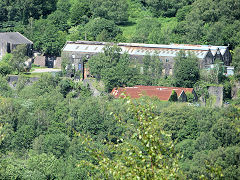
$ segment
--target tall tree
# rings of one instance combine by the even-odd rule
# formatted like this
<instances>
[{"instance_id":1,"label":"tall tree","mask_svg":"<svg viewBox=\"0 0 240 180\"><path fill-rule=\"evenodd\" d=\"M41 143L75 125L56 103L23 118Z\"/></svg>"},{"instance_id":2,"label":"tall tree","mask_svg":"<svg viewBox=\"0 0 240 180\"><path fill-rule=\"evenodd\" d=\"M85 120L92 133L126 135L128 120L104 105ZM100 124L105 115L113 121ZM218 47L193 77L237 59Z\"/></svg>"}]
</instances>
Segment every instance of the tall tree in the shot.
<instances>
[{"instance_id":1,"label":"tall tree","mask_svg":"<svg viewBox=\"0 0 240 180\"><path fill-rule=\"evenodd\" d=\"M193 86L199 79L199 74L198 59L195 55L190 53L186 54L184 51L180 51L176 57L175 59L174 70L175 85L178 87L193 87Z\"/></svg>"},{"instance_id":2,"label":"tall tree","mask_svg":"<svg viewBox=\"0 0 240 180\"><path fill-rule=\"evenodd\" d=\"M233 52L233 60L232 65L234 66L234 70L235 76L239 77L240 75L240 47L236 47Z\"/></svg>"},{"instance_id":3,"label":"tall tree","mask_svg":"<svg viewBox=\"0 0 240 180\"><path fill-rule=\"evenodd\" d=\"M132 67L130 67L131 64L129 55L125 54L121 54L121 50L119 47L115 46L107 46L104 48L104 52L92 57L89 61L89 65L90 71L93 75L99 79L103 80L105 84L106 90L109 91L118 86L131 86L135 84L139 73L136 68Z\"/></svg>"},{"instance_id":4,"label":"tall tree","mask_svg":"<svg viewBox=\"0 0 240 180\"><path fill-rule=\"evenodd\" d=\"M157 53L153 55L147 54L143 59L143 83L147 85L157 85L158 83L158 81L161 77L162 73L163 65L158 56Z\"/></svg>"},{"instance_id":5,"label":"tall tree","mask_svg":"<svg viewBox=\"0 0 240 180\"><path fill-rule=\"evenodd\" d=\"M126 22L128 19L128 4L126 0L96 0L91 2L91 11L93 15L93 17L99 17L114 21L116 24L120 24Z\"/></svg>"},{"instance_id":6,"label":"tall tree","mask_svg":"<svg viewBox=\"0 0 240 180\"><path fill-rule=\"evenodd\" d=\"M27 61L28 57L26 56L27 54L27 49L26 45L18 45L12 52L13 56L11 60L10 59L10 64L15 71L16 69L18 74L22 71L23 71L24 66L24 62Z\"/></svg>"}]
</instances>

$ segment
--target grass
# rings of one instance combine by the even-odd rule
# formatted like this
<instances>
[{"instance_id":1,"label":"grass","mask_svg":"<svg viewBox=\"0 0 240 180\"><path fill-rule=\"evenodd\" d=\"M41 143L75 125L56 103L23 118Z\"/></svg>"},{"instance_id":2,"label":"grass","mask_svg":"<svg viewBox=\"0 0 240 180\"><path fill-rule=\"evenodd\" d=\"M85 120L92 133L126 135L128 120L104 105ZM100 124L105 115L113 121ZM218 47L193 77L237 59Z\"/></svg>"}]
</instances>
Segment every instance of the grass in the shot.
<instances>
[{"instance_id":1,"label":"grass","mask_svg":"<svg viewBox=\"0 0 240 180\"><path fill-rule=\"evenodd\" d=\"M137 19L133 18L129 18L129 19L128 23L125 24L121 26L120 27L123 32L123 36L125 37L127 42L130 42L136 30L137 23Z\"/></svg>"}]
</instances>

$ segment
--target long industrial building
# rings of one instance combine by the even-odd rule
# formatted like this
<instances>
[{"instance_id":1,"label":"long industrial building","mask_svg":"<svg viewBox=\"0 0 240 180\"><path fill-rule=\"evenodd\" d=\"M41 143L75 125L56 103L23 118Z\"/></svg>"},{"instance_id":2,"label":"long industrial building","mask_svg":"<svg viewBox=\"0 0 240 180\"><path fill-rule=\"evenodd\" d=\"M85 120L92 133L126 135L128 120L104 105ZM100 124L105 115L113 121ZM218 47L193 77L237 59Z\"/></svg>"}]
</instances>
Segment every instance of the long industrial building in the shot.
<instances>
[{"instance_id":1,"label":"long industrial building","mask_svg":"<svg viewBox=\"0 0 240 180\"><path fill-rule=\"evenodd\" d=\"M157 55L160 61L162 61L164 69L164 74L168 75L173 73L173 69L174 63L174 59L181 50L187 52L185 53L192 52L197 56L199 60L199 64L200 68L205 68L214 63L217 58L222 61L225 66L230 66L232 61L232 57L228 46L222 46L200 45L178 44L163 45L161 44L150 44L128 43L116 43L116 45L122 49L122 53L127 53L133 58L137 60L141 63L141 61L145 55L149 54L150 55ZM83 77L87 77L88 71L84 66L85 65L83 59L87 59L96 54L103 52L103 49L107 44L114 45L114 43L101 42L91 41L77 41L73 42L69 40L65 45L62 51L63 53L62 57L68 58L72 65L72 68L76 71L80 70L84 73Z\"/></svg>"}]
</instances>

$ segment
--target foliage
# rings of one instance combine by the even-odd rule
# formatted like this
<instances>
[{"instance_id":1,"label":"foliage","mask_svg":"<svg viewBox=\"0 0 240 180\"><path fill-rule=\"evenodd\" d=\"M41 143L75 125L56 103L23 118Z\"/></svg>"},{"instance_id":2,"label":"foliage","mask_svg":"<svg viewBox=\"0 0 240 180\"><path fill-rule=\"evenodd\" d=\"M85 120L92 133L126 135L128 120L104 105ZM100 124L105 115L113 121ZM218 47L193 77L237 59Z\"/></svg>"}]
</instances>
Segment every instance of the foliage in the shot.
<instances>
[{"instance_id":1,"label":"foliage","mask_svg":"<svg viewBox=\"0 0 240 180\"><path fill-rule=\"evenodd\" d=\"M160 86L173 87L174 85L174 80L173 76L163 76L165 77L161 77L158 82L159 87Z\"/></svg>"},{"instance_id":2,"label":"foliage","mask_svg":"<svg viewBox=\"0 0 240 180\"><path fill-rule=\"evenodd\" d=\"M74 83L70 80L72 79L68 79L64 78L66 79L62 79L59 84L60 88L60 92L62 93L65 98L66 96L73 88Z\"/></svg>"},{"instance_id":3,"label":"foliage","mask_svg":"<svg viewBox=\"0 0 240 180\"><path fill-rule=\"evenodd\" d=\"M84 33L86 33L81 35L85 36L86 34L86 38L89 40L107 41L113 41L119 33L120 35L121 33L121 31L119 27L115 25L113 21L101 18L97 18L88 22L84 27Z\"/></svg>"},{"instance_id":4,"label":"foliage","mask_svg":"<svg viewBox=\"0 0 240 180\"><path fill-rule=\"evenodd\" d=\"M4 76L11 73L12 71L12 67L10 66L10 62L12 58L12 54L7 53L7 55L6 53L4 57L3 55L1 62L0 60L0 74Z\"/></svg>"},{"instance_id":5,"label":"foliage","mask_svg":"<svg viewBox=\"0 0 240 180\"><path fill-rule=\"evenodd\" d=\"M32 20L30 24L24 29L24 34L30 39L34 42L34 49L46 54L47 55L60 55L61 49L65 43L66 41L66 32L60 30L64 30L67 28L67 24L64 22L60 22L65 19L66 19L64 14L60 13L55 13L57 14L50 15L48 19L43 19L41 18L37 20Z\"/></svg>"},{"instance_id":6,"label":"foliage","mask_svg":"<svg viewBox=\"0 0 240 180\"><path fill-rule=\"evenodd\" d=\"M111 179L126 179L123 175L129 172L135 179L137 174L143 179L145 175L139 175L142 171L150 180L158 172L162 172L157 178L161 177L169 179L169 173L181 178L180 171L185 175L181 179L239 179L239 136L240 123L239 98L231 101L234 103L222 108L188 106L182 103L161 102L156 99L149 101L146 97L129 103L124 99L115 99L110 96L92 97L89 89L82 84L49 75L44 75L34 84L21 76L15 90L10 88L5 77L0 77L0 179L104 179L104 173ZM204 0L165 1L161 0L98 0L94 1L84 0L41 0L37 1L29 0L14 1L2 0L0 4L0 32L18 31L34 42L34 49L46 55L58 56L66 40L86 40L136 42L169 44L176 43L228 45L230 49L234 49L233 62L236 77L238 77L240 28L239 15L239 0L222 1ZM108 47L106 51L92 60L93 72L95 76L103 81L109 90L116 86L129 86L143 83L156 84L163 86L175 86L176 78L184 80L183 84L192 87L198 76L191 71L186 71L192 67L197 67L196 62L186 63L189 56L186 54L180 58L184 65L183 76L163 77L159 76L161 71L152 64L145 63L145 72L148 78L144 79L137 67L129 56L112 47ZM199 81L194 85L196 93L202 96L205 100L209 97L207 89L210 84L206 77L207 82ZM223 83L224 89L224 98L229 98L231 84L227 78L220 80L217 75L209 81ZM0 63L1 74L6 75L12 70L8 65L12 59L8 53ZM102 152L97 160L89 150L89 146L96 152ZM84 138L88 134L92 140L84 144ZM161 155L162 160L151 158ZM147 57L154 62L156 58L147 56ZM178 159L177 153L182 154L182 158ZM158 163L151 166L151 161ZM153 72L146 70L155 68ZM151 142L148 148L146 142ZM94 170L92 165L99 168ZM152 171L152 166L156 171Z\"/></svg>"},{"instance_id":7,"label":"foliage","mask_svg":"<svg viewBox=\"0 0 240 180\"><path fill-rule=\"evenodd\" d=\"M157 85L158 83L158 81L161 77L162 73L163 65L161 61L158 57L157 54L152 55L148 54L144 56L143 61L143 72L141 82L142 80L141 84L146 85Z\"/></svg>"},{"instance_id":8,"label":"foliage","mask_svg":"<svg viewBox=\"0 0 240 180\"><path fill-rule=\"evenodd\" d=\"M20 21L23 23L27 23L29 18L32 17L36 19L43 15L45 17L49 14L55 10L56 10L56 0L43 0L35 1L31 0L17 1L18 2L12 1L2 0L0 4L1 9L0 16L0 21Z\"/></svg>"},{"instance_id":9,"label":"foliage","mask_svg":"<svg viewBox=\"0 0 240 180\"><path fill-rule=\"evenodd\" d=\"M88 61L90 69L91 74L97 78L97 79L101 79L104 82L106 90L109 91L113 89L115 87L122 86L127 85L125 86L130 86L137 82L137 76L139 73L136 68L130 67L130 59L129 55L125 54L120 54L121 50L119 47L113 46L106 46L104 49L104 53L99 53L98 55L94 56Z\"/></svg>"},{"instance_id":10,"label":"foliage","mask_svg":"<svg viewBox=\"0 0 240 180\"><path fill-rule=\"evenodd\" d=\"M37 151L39 154L44 153L51 153L58 158L63 155L64 155L67 150L69 146L69 138L65 135L61 133L62 134L55 134L41 135L37 138L34 140L33 145L33 149Z\"/></svg>"},{"instance_id":11,"label":"foliage","mask_svg":"<svg viewBox=\"0 0 240 180\"><path fill-rule=\"evenodd\" d=\"M240 62L240 47L236 47L233 52L233 57L232 64L234 67L234 76L239 77L240 75L240 64L239 66Z\"/></svg>"},{"instance_id":12,"label":"foliage","mask_svg":"<svg viewBox=\"0 0 240 180\"><path fill-rule=\"evenodd\" d=\"M99 179L106 177L117 179L129 178L138 176L142 178L146 177L159 179L159 177L168 177L188 179L200 178L216 178L237 179L239 175L238 167L239 145L240 141L239 137L240 112L237 104L223 108L214 108L189 106L183 103L162 102L156 99L141 98L137 100L115 99L108 96L92 97L88 90L83 87L81 83L76 83L64 78L54 77L50 75L45 75L33 84L26 83L23 78L18 90L11 90L5 78L1 77L0 120L1 125L0 130L1 141L0 179L22 178L41 179L76 179L76 177L86 179L90 178ZM122 55L107 52L116 58ZM92 141L85 141L87 135ZM178 153L183 157L179 158ZM71 86L71 90L67 89Z\"/></svg>"},{"instance_id":13,"label":"foliage","mask_svg":"<svg viewBox=\"0 0 240 180\"><path fill-rule=\"evenodd\" d=\"M128 5L127 0L117 0L119 1L112 0L96 0L91 3L90 8L94 18L99 17L107 19L114 21L114 23L119 24L126 22L128 19L128 11L127 13Z\"/></svg>"},{"instance_id":14,"label":"foliage","mask_svg":"<svg viewBox=\"0 0 240 180\"><path fill-rule=\"evenodd\" d=\"M7 97L11 96L12 92L12 91L6 79L7 78L0 75L0 96Z\"/></svg>"},{"instance_id":15,"label":"foliage","mask_svg":"<svg viewBox=\"0 0 240 180\"><path fill-rule=\"evenodd\" d=\"M120 139L117 141L122 143L115 144L110 144L109 146L116 154L113 159L107 157L102 155L102 153L96 154L99 160L99 169L103 170L107 178L122 179L132 179L136 178L141 179L146 179L173 178L173 179L181 177L181 173L178 167L178 156L175 151L173 143L171 140L169 135L156 125L159 117L153 113L153 107L150 105L144 105L132 103L129 99L128 104L128 109L133 115L133 117L138 123L137 127L133 127L134 131L133 135L128 139ZM123 122L120 120L121 123L125 123Z\"/></svg>"},{"instance_id":16,"label":"foliage","mask_svg":"<svg viewBox=\"0 0 240 180\"><path fill-rule=\"evenodd\" d=\"M150 37L154 35L154 33L159 31L160 28L161 30L161 25L157 19L151 18L144 18L139 21L136 27L136 31L132 38L132 40L133 42L148 43L149 40L150 42ZM158 37L153 37L156 39L158 39ZM149 31L149 29L152 29L152 31Z\"/></svg>"},{"instance_id":17,"label":"foliage","mask_svg":"<svg viewBox=\"0 0 240 180\"><path fill-rule=\"evenodd\" d=\"M176 92L173 90L170 98L169 97L169 101L173 101L174 102L178 101L178 97Z\"/></svg>"},{"instance_id":18,"label":"foliage","mask_svg":"<svg viewBox=\"0 0 240 180\"><path fill-rule=\"evenodd\" d=\"M182 7L192 3L195 0L185 0L180 2L176 0L171 0L167 1L159 0L158 1L152 0L144 0L146 1L141 1L143 2L148 6L155 16L165 16L170 17L175 16L176 13L178 9L180 9Z\"/></svg>"},{"instance_id":19,"label":"foliage","mask_svg":"<svg viewBox=\"0 0 240 180\"><path fill-rule=\"evenodd\" d=\"M199 77L198 59L197 58L194 54L189 54L191 53L186 54L184 51L180 51L176 57L175 60L174 69L174 73L175 85L178 87L193 87L194 84L198 81Z\"/></svg>"},{"instance_id":20,"label":"foliage","mask_svg":"<svg viewBox=\"0 0 240 180\"><path fill-rule=\"evenodd\" d=\"M18 45L12 52L13 55L12 58L11 58L9 63L13 69L17 71L17 75L18 74L24 70L24 62L27 61L28 57L26 56L27 54L27 49L26 45Z\"/></svg>"},{"instance_id":21,"label":"foliage","mask_svg":"<svg viewBox=\"0 0 240 180\"><path fill-rule=\"evenodd\" d=\"M90 11L90 1L80 0L76 1L74 1L71 7L70 11L70 15L71 23L73 23L73 25L84 24L88 22L90 17L92 13Z\"/></svg>"},{"instance_id":22,"label":"foliage","mask_svg":"<svg viewBox=\"0 0 240 180\"><path fill-rule=\"evenodd\" d=\"M181 21L176 29L177 34L181 35L182 42L186 43L209 44L221 45L225 44L226 45L230 44L235 47L239 43L238 39L239 35L238 29L240 24L238 19L239 15L238 8L229 7L229 3L235 4L236 7L240 4L239 0L233 0L230 2L225 0L221 1L205 0L197 0L192 4L190 13L187 14L184 21Z\"/></svg>"},{"instance_id":23,"label":"foliage","mask_svg":"<svg viewBox=\"0 0 240 180\"><path fill-rule=\"evenodd\" d=\"M193 94L189 92L186 92L187 100L188 102L193 103L195 100L195 98Z\"/></svg>"}]
</instances>

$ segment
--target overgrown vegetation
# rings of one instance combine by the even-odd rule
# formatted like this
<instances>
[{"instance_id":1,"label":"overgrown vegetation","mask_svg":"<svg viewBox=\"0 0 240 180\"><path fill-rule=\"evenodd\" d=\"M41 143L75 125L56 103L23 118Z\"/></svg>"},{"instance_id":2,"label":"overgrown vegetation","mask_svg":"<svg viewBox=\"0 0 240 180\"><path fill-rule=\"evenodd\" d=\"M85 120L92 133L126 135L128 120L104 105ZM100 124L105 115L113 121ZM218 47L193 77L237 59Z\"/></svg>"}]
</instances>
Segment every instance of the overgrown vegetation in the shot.
<instances>
[{"instance_id":1,"label":"overgrown vegetation","mask_svg":"<svg viewBox=\"0 0 240 180\"><path fill-rule=\"evenodd\" d=\"M142 177L147 177L151 179L170 178L196 179L200 178L211 179L237 179L239 175L239 140L240 109L236 99L236 105L231 105L227 108L196 107L174 102L162 102L155 99L147 98L131 101L127 99L114 99L109 96L92 97L90 91L81 84L68 79L44 75L35 83L26 86L26 80L22 76L18 83L16 90L11 89L4 77L0 78L1 95L0 100L0 175L0 179L69 179L101 179L105 177L116 179Z\"/></svg>"},{"instance_id":2,"label":"overgrown vegetation","mask_svg":"<svg viewBox=\"0 0 240 180\"><path fill-rule=\"evenodd\" d=\"M104 52L90 58L88 63L92 75L104 83L105 91L109 91L118 86L147 85L194 87L197 94L206 103L207 107L189 106L184 103L177 103L177 93L173 90L170 102L162 102L158 100L144 97L138 100L116 99L107 94L94 98L91 91L80 82L76 82L71 79L48 74L42 75L37 82L32 83L24 76L20 76L14 89L9 86L6 75L10 73L18 74L24 70L24 63L26 59L23 46L19 46L10 54L5 55L0 63L0 179L145 179L238 179L240 175L239 166L240 146L240 98L239 94L227 107L216 108L211 105L215 99L209 95L207 88L211 85L223 86L224 92L224 101L232 98L231 91L233 84L239 79L240 45L239 21L240 13L240 0L186 0L182 1L172 0L167 1L145 0L41 0L35 1L29 0L15 1L1 0L0 5L0 31L19 31L34 42L34 49L48 55L58 56L66 40L90 40L120 42L157 43L161 44L178 43L208 44L217 45L229 45L233 50L233 64L235 68L235 77L223 77L223 71L221 63L216 63L214 69L207 71L199 71L197 59L193 54L187 54L180 52L176 58L173 76L162 76L162 63L157 56L146 55L140 68L128 54L122 54L118 47L106 46ZM187 94L188 102L193 102L193 94ZM63 58L62 66L64 70L68 62Z\"/></svg>"}]
</instances>

